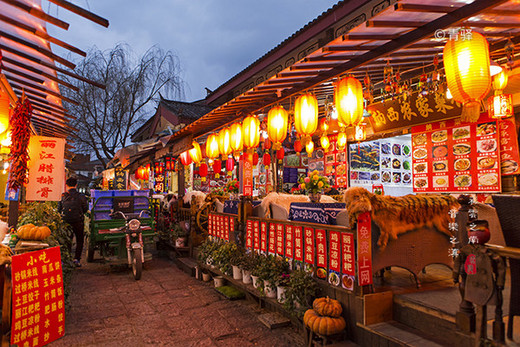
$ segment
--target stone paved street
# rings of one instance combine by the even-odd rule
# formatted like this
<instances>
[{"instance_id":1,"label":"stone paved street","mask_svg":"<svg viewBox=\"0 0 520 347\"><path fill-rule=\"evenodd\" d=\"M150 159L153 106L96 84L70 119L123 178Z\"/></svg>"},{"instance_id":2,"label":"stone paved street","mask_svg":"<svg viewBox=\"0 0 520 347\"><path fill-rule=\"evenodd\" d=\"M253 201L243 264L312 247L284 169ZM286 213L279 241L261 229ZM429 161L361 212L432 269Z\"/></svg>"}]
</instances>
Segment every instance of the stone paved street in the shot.
<instances>
[{"instance_id":1,"label":"stone paved street","mask_svg":"<svg viewBox=\"0 0 520 347\"><path fill-rule=\"evenodd\" d=\"M155 259L146 264L141 281L134 281L130 271L110 271L108 265L97 263L85 264L74 273L71 301L71 308L66 318L66 336L50 345L54 346L156 346L298 346L303 345L303 339L295 329L290 327L269 330L257 318L259 312L255 305L245 301L228 301L218 294L210 284L199 281L178 269L171 261L164 259Z\"/></svg>"}]
</instances>

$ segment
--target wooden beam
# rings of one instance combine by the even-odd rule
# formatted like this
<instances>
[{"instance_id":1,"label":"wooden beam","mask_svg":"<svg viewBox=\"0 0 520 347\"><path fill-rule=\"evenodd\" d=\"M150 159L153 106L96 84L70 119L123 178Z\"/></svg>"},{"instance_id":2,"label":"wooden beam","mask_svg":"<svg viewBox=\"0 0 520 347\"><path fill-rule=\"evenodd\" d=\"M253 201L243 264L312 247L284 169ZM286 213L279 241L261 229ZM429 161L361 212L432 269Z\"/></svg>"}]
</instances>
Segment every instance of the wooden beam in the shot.
<instances>
[{"instance_id":1,"label":"wooden beam","mask_svg":"<svg viewBox=\"0 0 520 347\"><path fill-rule=\"evenodd\" d=\"M378 20L370 20L366 22L366 27L387 28L417 28L421 27L425 25L430 22L416 21L400 21ZM466 21L462 22L463 19L457 21L460 22L460 26L468 27L485 28L520 28L520 23L516 22L501 22L479 21Z\"/></svg>"},{"instance_id":2,"label":"wooden beam","mask_svg":"<svg viewBox=\"0 0 520 347\"><path fill-rule=\"evenodd\" d=\"M52 16L37 8L15 0L0 0L0 1L10 5L26 12L37 18L38 18L65 30L68 30L69 24L59 19Z\"/></svg>"},{"instance_id":3,"label":"wooden beam","mask_svg":"<svg viewBox=\"0 0 520 347\"><path fill-rule=\"evenodd\" d=\"M29 88L35 89L53 96L70 103L74 105L79 105L79 103L74 100L71 99L61 95L60 93L56 92L45 87L41 87L37 85L35 85L29 82L21 80L20 79L11 77L11 80L21 84L19 85L13 84L12 83L13 87L18 87L18 89Z\"/></svg>"},{"instance_id":4,"label":"wooden beam","mask_svg":"<svg viewBox=\"0 0 520 347\"><path fill-rule=\"evenodd\" d=\"M418 12L441 13L449 13L461 7L459 4L449 6L433 5L414 4L408 3L399 3L394 6L395 11ZM504 9L496 9L492 8L494 9L489 9L483 12L485 14L501 16L516 16L520 15L520 11L516 10Z\"/></svg>"},{"instance_id":5,"label":"wooden beam","mask_svg":"<svg viewBox=\"0 0 520 347\"><path fill-rule=\"evenodd\" d=\"M30 98L31 102L35 101L59 111L63 113L63 114L68 117L72 117L66 112L68 112L66 109L61 106L55 104L50 102L46 99L45 100L46 95L42 93L43 97L43 98L36 94L41 94L39 93L28 90L24 90L27 94L31 93L34 94L30 96ZM22 89L18 89L17 95L20 96L22 95Z\"/></svg>"},{"instance_id":6,"label":"wooden beam","mask_svg":"<svg viewBox=\"0 0 520 347\"><path fill-rule=\"evenodd\" d=\"M15 69L10 68L4 65L3 65L2 69L4 72L8 72L14 74L32 81L37 83L42 84L44 83L44 80L25 73L19 71Z\"/></svg>"},{"instance_id":7,"label":"wooden beam","mask_svg":"<svg viewBox=\"0 0 520 347\"><path fill-rule=\"evenodd\" d=\"M65 0L48 0L51 2L76 14L81 16L94 22L102 26L107 27L109 26L109 21L97 15L78 6Z\"/></svg>"}]
</instances>

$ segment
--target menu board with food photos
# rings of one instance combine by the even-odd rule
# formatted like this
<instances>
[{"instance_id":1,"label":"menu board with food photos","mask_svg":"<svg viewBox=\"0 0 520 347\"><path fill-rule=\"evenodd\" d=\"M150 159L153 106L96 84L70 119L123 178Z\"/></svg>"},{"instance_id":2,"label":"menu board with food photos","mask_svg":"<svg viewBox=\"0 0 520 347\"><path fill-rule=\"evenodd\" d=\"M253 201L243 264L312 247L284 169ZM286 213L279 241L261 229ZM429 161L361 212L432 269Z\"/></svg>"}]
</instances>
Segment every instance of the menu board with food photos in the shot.
<instances>
[{"instance_id":1,"label":"menu board with food photos","mask_svg":"<svg viewBox=\"0 0 520 347\"><path fill-rule=\"evenodd\" d=\"M336 188L346 188L348 182L347 178L348 172L347 153L346 148L341 150L337 148L336 141L337 143L337 135L328 135L330 146L329 147L326 152L321 148L316 149L309 160L308 168L312 171L317 170L321 175L325 175L329 177L330 185Z\"/></svg>"},{"instance_id":2,"label":"menu board with food photos","mask_svg":"<svg viewBox=\"0 0 520 347\"><path fill-rule=\"evenodd\" d=\"M463 123L458 119L412 127L413 190L416 192L500 192L500 173L497 122L483 113L477 123Z\"/></svg>"}]
</instances>

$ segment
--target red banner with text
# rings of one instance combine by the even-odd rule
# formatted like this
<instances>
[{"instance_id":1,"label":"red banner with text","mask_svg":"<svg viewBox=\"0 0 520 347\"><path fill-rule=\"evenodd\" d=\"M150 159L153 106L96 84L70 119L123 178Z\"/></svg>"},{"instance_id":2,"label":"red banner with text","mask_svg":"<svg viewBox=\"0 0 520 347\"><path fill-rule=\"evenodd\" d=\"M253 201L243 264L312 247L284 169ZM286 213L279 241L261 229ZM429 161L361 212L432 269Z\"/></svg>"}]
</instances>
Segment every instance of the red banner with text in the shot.
<instances>
[{"instance_id":1,"label":"red banner with text","mask_svg":"<svg viewBox=\"0 0 520 347\"><path fill-rule=\"evenodd\" d=\"M357 240L358 262L358 282L360 286L372 284L372 266L371 223L371 217L370 212L366 212L359 215L357 225Z\"/></svg>"}]
</instances>

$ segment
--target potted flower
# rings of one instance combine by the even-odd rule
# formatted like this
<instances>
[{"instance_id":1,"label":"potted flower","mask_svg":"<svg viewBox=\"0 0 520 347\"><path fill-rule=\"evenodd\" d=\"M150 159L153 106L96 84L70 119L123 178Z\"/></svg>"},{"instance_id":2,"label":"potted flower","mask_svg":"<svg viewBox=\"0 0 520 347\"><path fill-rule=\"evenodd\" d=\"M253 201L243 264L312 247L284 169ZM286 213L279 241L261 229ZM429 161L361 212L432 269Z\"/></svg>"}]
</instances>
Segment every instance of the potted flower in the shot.
<instances>
[{"instance_id":1,"label":"potted flower","mask_svg":"<svg viewBox=\"0 0 520 347\"><path fill-rule=\"evenodd\" d=\"M272 298L276 298L277 294L276 288L279 279L283 273L287 273L289 269L289 266L286 260L282 258L278 258L271 255L268 255L262 265L260 269L260 274L259 276L262 281L264 285L264 292L267 297Z\"/></svg>"},{"instance_id":2,"label":"potted flower","mask_svg":"<svg viewBox=\"0 0 520 347\"><path fill-rule=\"evenodd\" d=\"M237 180L230 180L226 185L224 191L230 194L230 198L231 200L235 200L237 199L236 195L238 194L239 190L239 184Z\"/></svg>"},{"instance_id":3,"label":"potted flower","mask_svg":"<svg viewBox=\"0 0 520 347\"><path fill-rule=\"evenodd\" d=\"M229 249L230 255L229 260L232 267L233 275L233 279L237 280L241 280L242 278L242 271L240 267L241 267L243 260L244 254L245 252L234 243L230 243Z\"/></svg>"},{"instance_id":4,"label":"potted flower","mask_svg":"<svg viewBox=\"0 0 520 347\"><path fill-rule=\"evenodd\" d=\"M277 282L277 301L280 303L284 303L286 298L285 293L289 284L290 280L290 274L288 273L282 273Z\"/></svg>"},{"instance_id":5,"label":"potted flower","mask_svg":"<svg viewBox=\"0 0 520 347\"><path fill-rule=\"evenodd\" d=\"M312 276L303 270L296 270L291 273L285 295L285 301L283 304L284 308L289 312L293 312L298 316L302 316L306 309L311 307L312 300L316 297L318 289L317 283Z\"/></svg>"},{"instance_id":6,"label":"potted flower","mask_svg":"<svg viewBox=\"0 0 520 347\"><path fill-rule=\"evenodd\" d=\"M251 275L252 283L254 288L259 288L261 283L260 276L262 267L262 263L265 261L266 257L259 254L253 252L250 259L251 265Z\"/></svg>"},{"instance_id":7,"label":"potted flower","mask_svg":"<svg viewBox=\"0 0 520 347\"><path fill-rule=\"evenodd\" d=\"M317 170L307 173L309 174L305 177L301 177L299 180L299 186L300 190L304 190L308 193L310 201L314 203L319 203L323 189L329 188L329 182L327 177L321 176L319 175Z\"/></svg>"},{"instance_id":8,"label":"potted flower","mask_svg":"<svg viewBox=\"0 0 520 347\"><path fill-rule=\"evenodd\" d=\"M244 252L242 256L241 265L240 265L242 272L242 280L244 284L250 284L252 281L252 271L254 267L254 260L252 256Z\"/></svg>"},{"instance_id":9,"label":"potted flower","mask_svg":"<svg viewBox=\"0 0 520 347\"><path fill-rule=\"evenodd\" d=\"M187 237L186 233L182 227L176 223L171 230L171 237L172 241L175 245L175 247L185 247L187 239Z\"/></svg>"}]
</instances>

